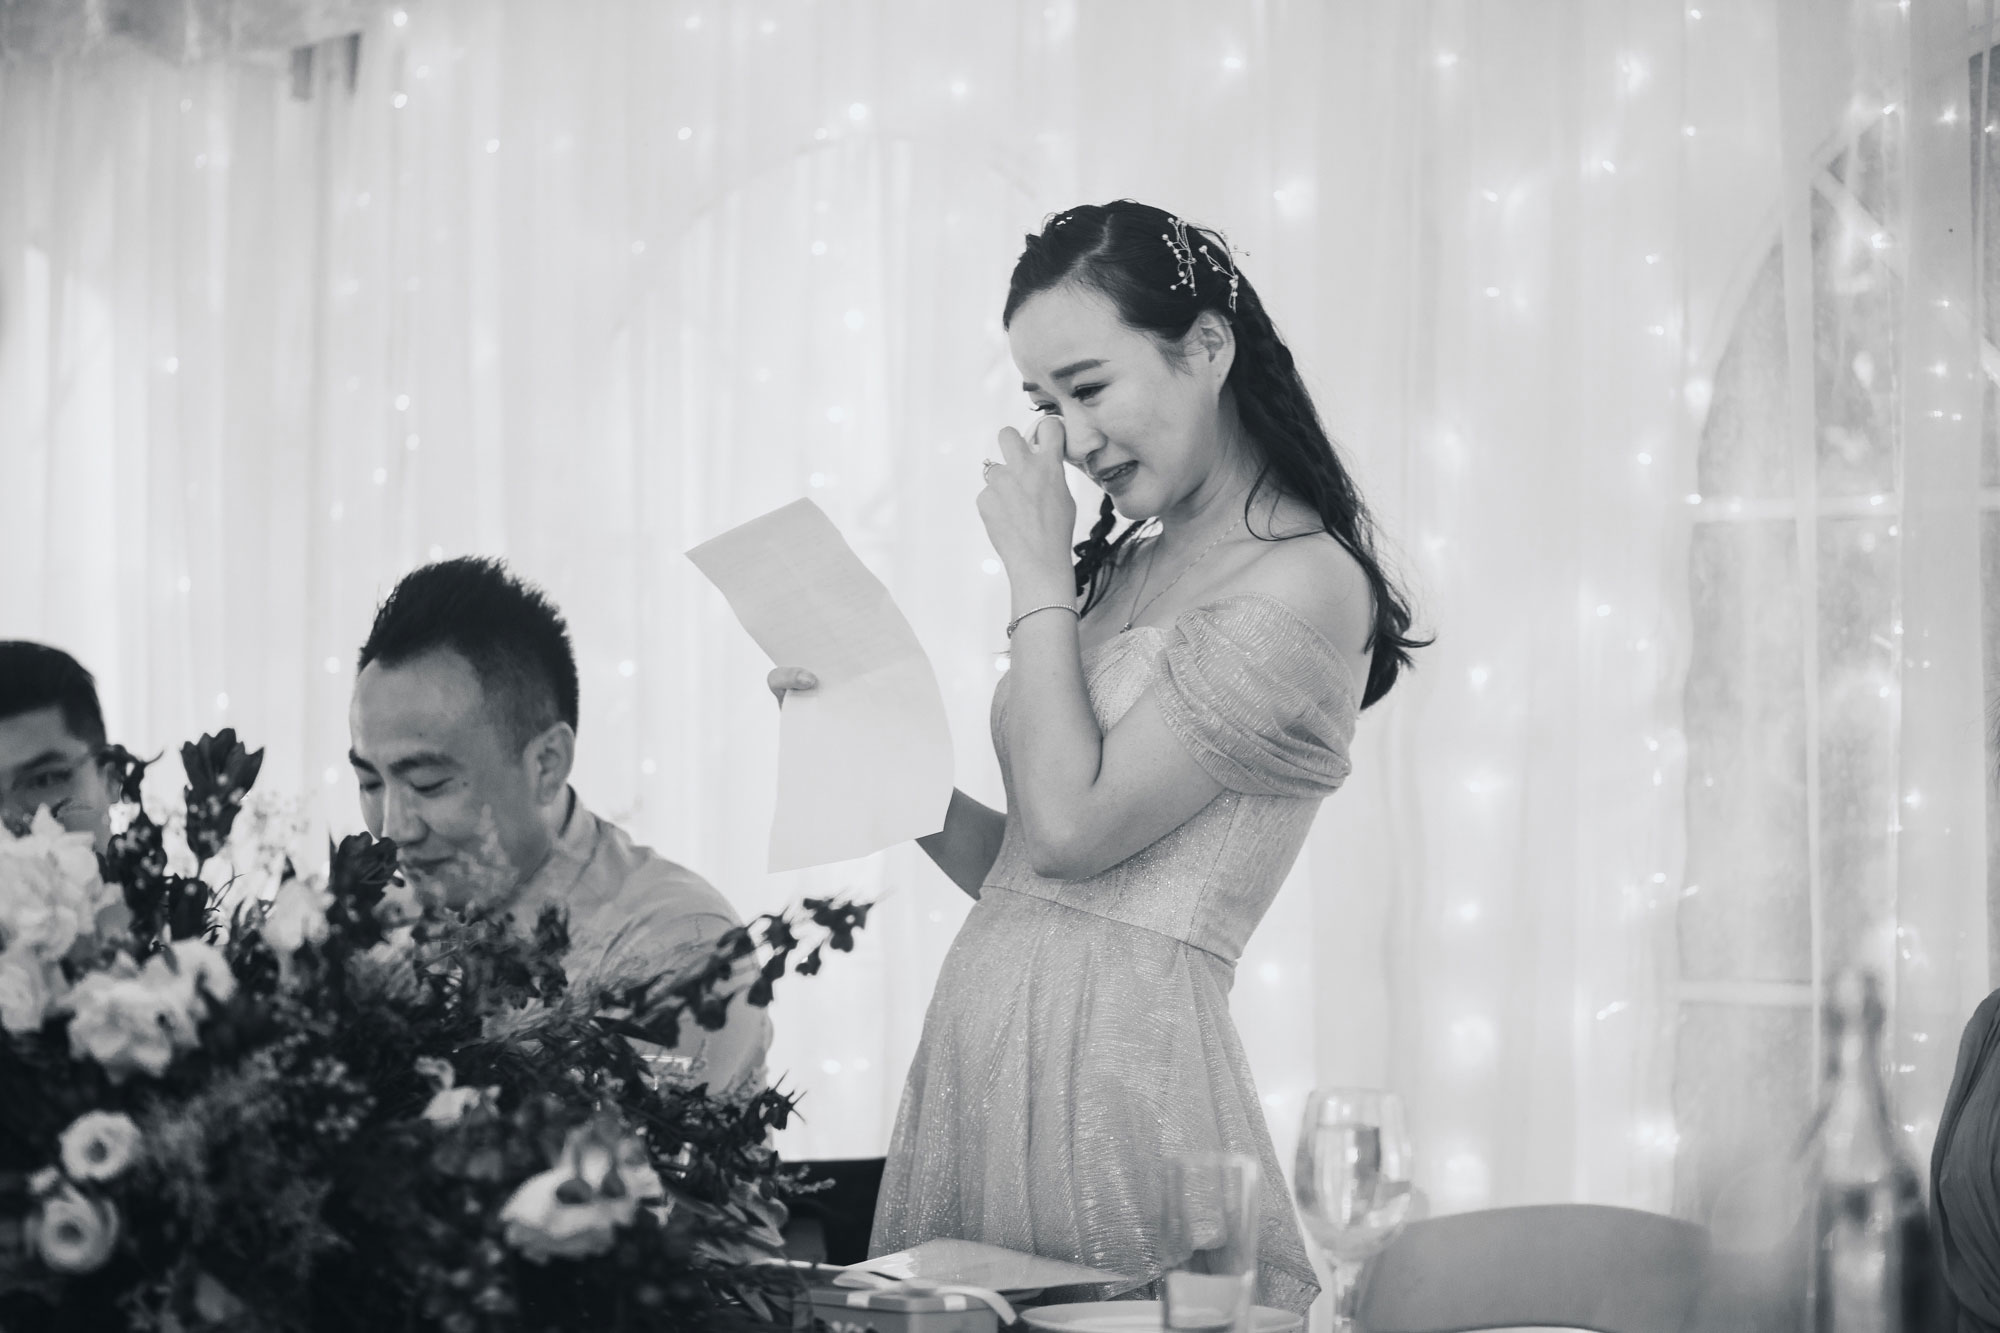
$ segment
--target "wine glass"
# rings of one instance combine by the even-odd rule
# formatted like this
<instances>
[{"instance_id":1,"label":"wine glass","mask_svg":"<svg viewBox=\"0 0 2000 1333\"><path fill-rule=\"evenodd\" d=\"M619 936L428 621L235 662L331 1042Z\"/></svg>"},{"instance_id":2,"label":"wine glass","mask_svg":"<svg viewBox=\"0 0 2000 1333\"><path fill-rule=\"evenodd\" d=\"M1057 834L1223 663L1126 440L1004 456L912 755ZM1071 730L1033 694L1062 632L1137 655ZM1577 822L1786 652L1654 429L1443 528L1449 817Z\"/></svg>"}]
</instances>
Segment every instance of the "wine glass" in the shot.
<instances>
[{"instance_id":1,"label":"wine glass","mask_svg":"<svg viewBox=\"0 0 2000 1333\"><path fill-rule=\"evenodd\" d=\"M1325 1252L1333 1269L1334 1316L1345 1327L1354 1319L1358 1280L1365 1262L1388 1244L1407 1221L1412 1199L1412 1156L1402 1104L1397 1094L1380 1090L1327 1087L1313 1090L1305 1107L1295 1163L1295 1196L1309 1232Z\"/></svg>"}]
</instances>

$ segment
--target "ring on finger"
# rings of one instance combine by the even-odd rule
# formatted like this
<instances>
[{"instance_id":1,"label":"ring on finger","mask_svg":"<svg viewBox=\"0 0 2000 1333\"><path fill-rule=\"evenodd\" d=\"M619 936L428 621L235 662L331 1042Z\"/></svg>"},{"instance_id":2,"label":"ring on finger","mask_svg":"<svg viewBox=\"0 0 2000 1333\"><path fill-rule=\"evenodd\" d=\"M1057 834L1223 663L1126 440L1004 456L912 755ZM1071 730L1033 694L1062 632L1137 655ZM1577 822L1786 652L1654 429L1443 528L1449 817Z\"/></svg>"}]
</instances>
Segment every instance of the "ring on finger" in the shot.
<instances>
[{"instance_id":1,"label":"ring on finger","mask_svg":"<svg viewBox=\"0 0 2000 1333\"><path fill-rule=\"evenodd\" d=\"M982 461L982 479L988 477L993 469L1000 465L997 461L989 458Z\"/></svg>"}]
</instances>

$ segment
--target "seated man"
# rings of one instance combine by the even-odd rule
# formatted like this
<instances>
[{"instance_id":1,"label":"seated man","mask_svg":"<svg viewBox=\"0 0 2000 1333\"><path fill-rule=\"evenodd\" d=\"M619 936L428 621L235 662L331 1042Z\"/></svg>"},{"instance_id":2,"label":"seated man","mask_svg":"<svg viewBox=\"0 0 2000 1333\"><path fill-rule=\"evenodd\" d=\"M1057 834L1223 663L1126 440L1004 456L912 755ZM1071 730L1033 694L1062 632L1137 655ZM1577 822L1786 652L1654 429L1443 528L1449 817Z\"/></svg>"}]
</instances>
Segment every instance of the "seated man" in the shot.
<instances>
[{"instance_id":1,"label":"seated man","mask_svg":"<svg viewBox=\"0 0 2000 1333\"><path fill-rule=\"evenodd\" d=\"M565 623L552 603L490 559L463 558L427 565L408 574L381 604L361 655L350 711L351 757L367 829L396 843L403 873L419 895L511 913L527 928L550 903L567 907L572 948L565 964L571 977L634 978L678 972L704 959L716 938L741 922L727 901L707 883L590 813L569 786L578 717L578 675ZM770 1028L766 1011L736 999L723 1029L711 1032L683 1019L676 1082L705 1083L718 1095L748 1095L762 1088Z\"/></svg>"},{"instance_id":2,"label":"seated man","mask_svg":"<svg viewBox=\"0 0 2000 1333\"><path fill-rule=\"evenodd\" d=\"M0 641L0 818L15 828L25 827L38 808L46 806L68 830L91 833L101 853L110 837L109 814L116 795L115 779L105 759L106 733L93 676L65 651L22 639Z\"/></svg>"}]
</instances>

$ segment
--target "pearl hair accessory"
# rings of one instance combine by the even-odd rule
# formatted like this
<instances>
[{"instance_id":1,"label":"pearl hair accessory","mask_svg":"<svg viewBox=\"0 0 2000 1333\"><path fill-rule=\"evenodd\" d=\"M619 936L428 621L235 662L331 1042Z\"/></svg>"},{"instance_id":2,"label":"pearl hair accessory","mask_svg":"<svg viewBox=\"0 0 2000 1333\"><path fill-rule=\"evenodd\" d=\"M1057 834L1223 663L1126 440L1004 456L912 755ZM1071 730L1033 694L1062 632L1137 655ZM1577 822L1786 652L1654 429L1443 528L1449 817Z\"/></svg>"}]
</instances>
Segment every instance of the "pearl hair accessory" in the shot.
<instances>
[{"instance_id":1,"label":"pearl hair accessory","mask_svg":"<svg viewBox=\"0 0 2000 1333\"><path fill-rule=\"evenodd\" d=\"M1197 253L1217 273L1227 277L1229 284L1228 308L1232 314L1236 311L1239 277L1225 240L1225 257L1229 260L1227 268L1215 259L1207 242L1203 240L1197 247L1190 243L1186 224L1180 217L1169 215L1169 221L1174 231L1161 234L1174 256L1179 276L1169 290L1185 287L1193 297L1196 293L1196 257Z\"/></svg>"}]
</instances>

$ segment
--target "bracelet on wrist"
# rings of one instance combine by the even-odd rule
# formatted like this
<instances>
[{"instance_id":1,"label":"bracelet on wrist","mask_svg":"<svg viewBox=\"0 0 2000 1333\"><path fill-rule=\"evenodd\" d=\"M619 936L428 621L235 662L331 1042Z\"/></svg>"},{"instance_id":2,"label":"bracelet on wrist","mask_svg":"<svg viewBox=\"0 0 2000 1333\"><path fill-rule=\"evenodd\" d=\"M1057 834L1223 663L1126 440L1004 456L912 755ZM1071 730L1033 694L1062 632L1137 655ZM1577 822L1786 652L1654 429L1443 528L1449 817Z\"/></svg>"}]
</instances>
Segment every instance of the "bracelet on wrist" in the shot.
<instances>
[{"instance_id":1,"label":"bracelet on wrist","mask_svg":"<svg viewBox=\"0 0 2000 1333\"><path fill-rule=\"evenodd\" d=\"M1058 610L1070 613L1080 621L1081 614L1072 603L1050 603L1031 608L1017 616L1006 626L1006 635L1009 640L1013 638L1019 625L1030 617L1044 611Z\"/></svg>"}]
</instances>

